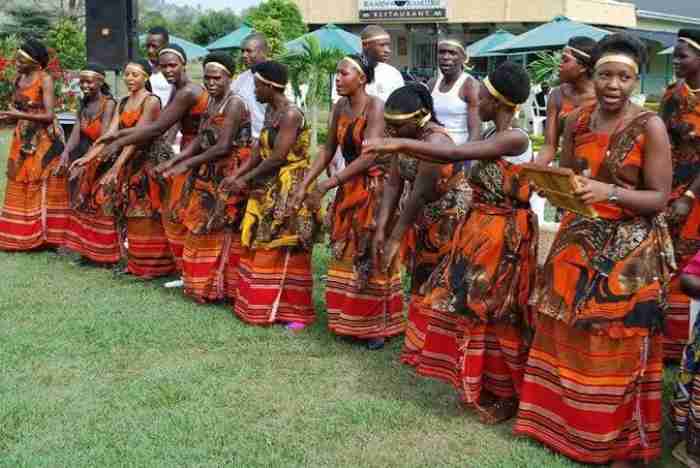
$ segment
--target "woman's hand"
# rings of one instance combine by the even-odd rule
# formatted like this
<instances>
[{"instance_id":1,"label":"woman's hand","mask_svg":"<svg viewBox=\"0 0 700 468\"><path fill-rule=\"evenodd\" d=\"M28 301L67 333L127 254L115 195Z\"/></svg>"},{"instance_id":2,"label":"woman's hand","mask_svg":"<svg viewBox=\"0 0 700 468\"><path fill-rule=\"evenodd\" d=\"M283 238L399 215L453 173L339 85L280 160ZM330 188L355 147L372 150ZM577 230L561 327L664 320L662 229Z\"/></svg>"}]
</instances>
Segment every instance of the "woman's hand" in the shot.
<instances>
[{"instance_id":1,"label":"woman's hand","mask_svg":"<svg viewBox=\"0 0 700 468\"><path fill-rule=\"evenodd\" d=\"M246 190L247 185L242 179L234 176L230 176L223 179L218 190L233 195L237 195L242 193Z\"/></svg>"},{"instance_id":2,"label":"woman's hand","mask_svg":"<svg viewBox=\"0 0 700 468\"><path fill-rule=\"evenodd\" d=\"M287 204L287 210L289 215L295 212L298 212L302 207L307 196L307 191L306 187L302 184L292 195L289 200Z\"/></svg>"},{"instance_id":3,"label":"woman's hand","mask_svg":"<svg viewBox=\"0 0 700 468\"><path fill-rule=\"evenodd\" d=\"M68 171L70 164L69 159L69 155L65 150L61 155L58 163L53 173L54 176L59 177L64 176Z\"/></svg>"},{"instance_id":4,"label":"woman's hand","mask_svg":"<svg viewBox=\"0 0 700 468\"><path fill-rule=\"evenodd\" d=\"M310 212L315 213L319 211L324 197L328 189L324 181L316 185L316 186L311 192L306 195L305 200L305 205Z\"/></svg>"},{"instance_id":5,"label":"woman's hand","mask_svg":"<svg viewBox=\"0 0 700 468\"><path fill-rule=\"evenodd\" d=\"M669 221L673 223L680 224L686 219L692 209L693 205L693 201L690 197L683 195L671 204L669 216Z\"/></svg>"},{"instance_id":6,"label":"woman's hand","mask_svg":"<svg viewBox=\"0 0 700 468\"><path fill-rule=\"evenodd\" d=\"M173 166L173 159L162 162L151 169L151 177L159 177L161 176Z\"/></svg>"},{"instance_id":7,"label":"woman's hand","mask_svg":"<svg viewBox=\"0 0 700 468\"><path fill-rule=\"evenodd\" d=\"M614 187L612 184L605 183L584 177L578 176L577 179L578 183L578 187L574 193L586 204L589 205L596 203L607 201Z\"/></svg>"},{"instance_id":8,"label":"woman's hand","mask_svg":"<svg viewBox=\"0 0 700 468\"><path fill-rule=\"evenodd\" d=\"M107 186L116 185L118 181L118 177L122 167L115 165L110 168L105 174L100 181L100 185Z\"/></svg>"},{"instance_id":9,"label":"woman's hand","mask_svg":"<svg viewBox=\"0 0 700 468\"><path fill-rule=\"evenodd\" d=\"M381 264L385 251L386 238L384 229L377 229L374 234L372 241L372 252L371 250L373 264L377 267Z\"/></svg>"},{"instance_id":10,"label":"woman's hand","mask_svg":"<svg viewBox=\"0 0 700 468\"><path fill-rule=\"evenodd\" d=\"M174 165L171 165L165 169L162 173L163 177L166 178L174 177L183 174L189 170L189 166L185 162L181 162Z\"/></svg>"},{"instance_id":11,"label":"woman's hand","mask_svg":"<svg viewBox=\"0 0 700 468\"><path fill-rule=\"evenodd\" d=\"M391 268L398 253L400 248L401 242L392 236L386 244L383 250L383 254L380 258L379 268L381 272L387 273Z\"/></svg>"},{"instance_id":12,"label":"woman's hand","mask_svg":"<svg viewBox=\"0 0 700 468\"><path fill-rule=\"evenodd\" d=\"M74 161L70 166L68 170L71 172L89 164L95 157L96 156L83 156Z\"/></svg>"},{"instance_id":13,"label":"woman's hand","mask_svg":"<svg viewBox=\"0 0 700 468\"><path fill-rule=\"evenodd\" d=\"M363 142L361 157L370 159L376 161L381 156L385 154L399 152L400 146L395 138L378 138L376 139L370 139Z\"/></svg>"},{"instance_id":14,"label":"woman's hand","mask_svg":"<svg viewBox=\"0 0 700 468\"><path fill-rule=\"evenodd\" d=\"M108 131L102 135L96 140L95 145L100 144L108 144L114 141L118 138L118 130L116 131Z\"/></svg>"}]
</instances>

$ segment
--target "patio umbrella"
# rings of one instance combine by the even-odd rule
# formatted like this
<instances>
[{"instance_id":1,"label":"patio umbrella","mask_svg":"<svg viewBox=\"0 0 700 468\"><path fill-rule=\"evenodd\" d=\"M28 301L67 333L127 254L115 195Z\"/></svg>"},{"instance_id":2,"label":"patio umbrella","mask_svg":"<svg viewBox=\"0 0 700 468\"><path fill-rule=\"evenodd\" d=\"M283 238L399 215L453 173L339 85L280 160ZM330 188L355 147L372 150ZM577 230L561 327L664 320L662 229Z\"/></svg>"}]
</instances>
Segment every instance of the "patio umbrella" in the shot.
<instances>
[{"instance_id":1,"label":"patio umbrella","mask_svg":"<svg viewBox=\"0 0 700 468\"><path fill-rule=\"evenodd\" d=\"M312 36L316 37L322 49L338 49L345 53L361 53L362 49L361 41L360 37L350 33L340 28L333 24L328 24L323 27L314 31L301 36L285 44L288 52L293 53L302 51L307 37Z\"/></svg>"},{"instance_id":2,"label":"patio umbrella","mask_svg":"<svg viewBox=\"0 0 700 468\"><path fill-rule=\"evenodd\" d=\"M529 31L517 36L506 42L490 50L490 52L507 53L523 53L540 50L562 48L572 37L579 36L584 36L589 37L597 41L610 33L610 31L588 25L588 24L572 21L564 16L555 17L552 22L541 25Z\"/></svg>"},{"instance_id":3,"label":"patio umbrella","mask_svg":"<svg viewBox=\"0 0 700 468\"><path fill-rule=\"evenodd\" d=\"M176 36L170 35L170 42L178 45L183 48L187 56L188 60L195 60L203 57L209 54L209 50L208 49L186 40ZM139 41L141 45L145 44L147 34L143 34L139 36Z\"/></svg>"},{"instance_id":4,"label":"patio umbrella","mask_svg":"<svg viewBox=\"0 0 700 468\"><path fill-rule=\"evenodd\" d=\"M245 23L241 27L209 44L207 47L211 51L240 48L243 40L254 31L252 27Z\"/></svg>"},{"instance_id":5,"label":"patio umbrella","mask_svg":"<svg viewBox=\"0 0 700 468\"><path fill-rule=\"evenodd\" d=\"M516 37L515 35L509 32L499 29L493 33L473 43L467 47L467 52L470 57L478 58L479 57L486 56L491 50L500 46Z\"/></svg>"}]
</instances>

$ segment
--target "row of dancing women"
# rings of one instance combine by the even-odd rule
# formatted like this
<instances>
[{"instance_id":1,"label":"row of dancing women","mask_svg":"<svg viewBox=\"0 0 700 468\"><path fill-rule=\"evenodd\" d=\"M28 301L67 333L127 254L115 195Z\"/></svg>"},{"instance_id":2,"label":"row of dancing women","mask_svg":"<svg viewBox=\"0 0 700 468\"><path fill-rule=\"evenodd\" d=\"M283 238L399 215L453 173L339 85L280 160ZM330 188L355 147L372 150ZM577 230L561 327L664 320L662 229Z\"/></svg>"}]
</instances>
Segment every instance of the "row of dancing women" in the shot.
<instances>
[{"instance_id":1,"label":"row of dancing women","mask_svg":"<svg viewBox=\"0 0 700 468\"><path fill-rule=\"evenodd\" d=\"M235 66L229 55L212 53L204 61L204 87L187 78L185 51L166 43L157 52L159 71L174 88L166 108L148 88L151 63L136 59L123 69L129 95L117 102L104 86L104 70L90 65L80 74L84 96L77 127L64 144L54 119L52 79L43 71L48 56L42 44L30 40L18 50L15 107L0 117L17 120L8 162L8 180L0 224L0 249L14 251L63 246L97 263L126 262L126 271L141 278L182 275L185 294L200 302L228 301L241 321L259 326L280 323L295 331L313 323L311 247L327 241L331 257L325 283L329 331L360 340L373 349L406 330L401 360L421 375L453 384L463 403L489 425L514 418L514 433L532 438L575 461L621 465L658 458L661 454L663 359L679 359L688 342L671 405L672 426L682 442L674 453L691 465L700 454L694 335L688 336L688 298L680 286L694 283L683 270L700 247L700 165L700 30L681 30L673 59L679 81L671 85L663 98L660 116L629 101L647 59L645 45L624 32L601 39L573 38L563 51L560 80L549 98L546 143L535 162L548 165L558 152L560 165L579 173L578 197L600 213L597 219L566 212L543 268L537 268L538 226L529 204L533 190L518 163L532 159L528 133L511 126L518 106L530 96L530 81L524 68L506 61L481 81L463 76L464 46L450 37L437 44L442 78L428 87L410 83L392 91L385 101L367 92L375 78L377 51L389 35L375 26L362 36L365 54L347 56L338 63L335 84L339 98L331 112L328 143L312 162L309 152L310 130L303 112L285 97L286 66L266 59L264 37L252 36L243 47L257 102L266 105L265 119L256 134L253 106L230 88ZM442 124L437 100L463 110L459 145ZM400 271L403 267L412 278L408 317L404 321ZM174 154L166 134L175 124L182 134L181 152ZM338 149L344 163L324 179ZM335 189L333 202L325 209L323 198ZM477 131L483 121L491 126L485 134Z\"/></svg>"}]
</instances>

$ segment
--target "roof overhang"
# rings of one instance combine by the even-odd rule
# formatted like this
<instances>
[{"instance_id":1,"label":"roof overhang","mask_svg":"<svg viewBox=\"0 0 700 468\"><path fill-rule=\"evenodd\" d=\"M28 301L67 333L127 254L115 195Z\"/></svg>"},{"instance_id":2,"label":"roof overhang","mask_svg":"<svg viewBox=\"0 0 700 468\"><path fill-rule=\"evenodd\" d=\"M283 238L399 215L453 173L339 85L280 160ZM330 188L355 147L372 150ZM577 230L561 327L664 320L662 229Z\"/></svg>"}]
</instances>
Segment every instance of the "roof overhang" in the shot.
<instances>
[{"instance_id":1,"label":"roof overhang","mask_svg":"<svg viewBox=\"0 0 700 468\"><path fill-rule=\"evenodd\" d=\"M637 10L637 14L638 18L658 20L679 23L696 25L700 24L700 18L689 17L685 16L675 15L657 12L646 10Z\"/></svg>"}]
</instances>

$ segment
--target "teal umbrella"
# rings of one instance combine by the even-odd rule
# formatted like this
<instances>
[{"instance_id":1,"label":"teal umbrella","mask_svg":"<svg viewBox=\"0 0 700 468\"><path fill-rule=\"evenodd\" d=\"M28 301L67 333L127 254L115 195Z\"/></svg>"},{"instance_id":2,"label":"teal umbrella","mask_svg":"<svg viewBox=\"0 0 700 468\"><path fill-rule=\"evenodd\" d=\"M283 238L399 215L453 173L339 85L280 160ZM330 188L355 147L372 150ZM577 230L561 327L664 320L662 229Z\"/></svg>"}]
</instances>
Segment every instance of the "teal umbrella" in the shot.
<instances>
[{"instance_id":1,"label":"teal umbrella","mask_svg":"<svg viewBox=\"0 0 700 468\"><path fill-rule=\"evenodd\" d=\"M241 27L209 44L206 48L212 51L219 50L241 48L241 42L255 30L252 27L245 23Z\"/></svg>"},{"instance_id":2,"label":"teal umbrella","mask_svg":"<svg viewBox=\"0 0 700 468\"><path fill-rule=\"evenodd\" d=\"M572 37L579 36L589 37L597 41L610 34L610 31L591 26L587 24L572 21L564 16L555 17L552 22L541 25L529 31L517 36L506 42L492 49L491 52L504 53L523 53L547 49L562 48Z\"/></svg>"},{"instance_id":3,"label":"teal umbrella","mask_svg":"<svg viewBox=\"0 0 700 468\"><path fill-rule=\"evenodd\" d=\"M209 50L208 49L186 40L176 36L170 35L170 42L178 45L183 48L187 56L188 60L195 60L203 57L209 54ZM147 34L143 34L139 36L139 41L141 45L145 45Z\"/></svg>"},{"instance_id":4,"label":"teal umbrella","mask_svg":"<svg viewBox=\"0 0 700 468\"><path fill-rule=\"evenodd\" d=\"M350 33L340 28L333 24L328 24L323 27L300 37L285 44L287 51L291 53L302 52L307 36L312 36L316 37L322 49L338 49L347 54L356 53L361 53L362 46L360 37Z\"/></svg>"},{"instance_id":5,"label":"teal umbrella","mask_svg":"<svg viewBox=\"0 0 700 468\"><path fill-rule=\"evenodd\" d=\"M467 47L467 52L470 57L475 57L488 56L488 53L493 49L511 40L517 36L509 32L499 29L493 33L473 43Z\"/></svg>"}]
</instances>

